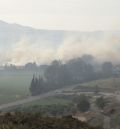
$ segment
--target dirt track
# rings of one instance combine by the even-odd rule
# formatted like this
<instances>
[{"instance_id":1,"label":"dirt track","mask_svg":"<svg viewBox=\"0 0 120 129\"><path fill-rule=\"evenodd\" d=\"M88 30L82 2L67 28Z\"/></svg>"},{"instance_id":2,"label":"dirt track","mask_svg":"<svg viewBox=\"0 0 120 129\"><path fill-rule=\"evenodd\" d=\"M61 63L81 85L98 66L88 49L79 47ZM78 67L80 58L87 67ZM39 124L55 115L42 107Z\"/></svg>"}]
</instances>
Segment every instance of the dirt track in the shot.
<instances>
[{"instance_id":1,"label":"dirt track","mask_svg":"<svg viewBox=\"0 0 120 129\"><path fill-rule=\"evenodd\" d=\"M32 96L24 99L13 102L12 102L5 104L1 104L0 106L0 110L1 110L13 107L21 105L27 103L37 100L38 100L49 97L49 96L53 96L63 91L69 91L74 88L78 86L79 85L81 84L77 84L77 85L70 86L65 88L61 88L56 90L50 91L46 93L36 96ZM106 94L113 95L111 93L103 93L105 96L105 94L108 95ZM120 95L116 96L117 98L118 99L120 100ZM91 92L93 92L92 90Z\"/></svg>"}]
</instances>

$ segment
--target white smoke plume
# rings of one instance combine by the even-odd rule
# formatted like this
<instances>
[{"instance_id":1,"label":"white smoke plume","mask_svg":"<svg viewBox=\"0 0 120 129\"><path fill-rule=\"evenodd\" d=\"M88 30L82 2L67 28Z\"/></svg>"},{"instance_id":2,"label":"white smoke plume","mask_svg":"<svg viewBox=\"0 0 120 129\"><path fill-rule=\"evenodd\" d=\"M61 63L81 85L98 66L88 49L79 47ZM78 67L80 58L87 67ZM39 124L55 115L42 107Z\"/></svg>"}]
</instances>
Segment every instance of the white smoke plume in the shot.
<instances>
[{"instance_id":1,"label":"white smoke plume","mask_svg":"<svg viewBox=\"0 0 120 129\"><path fill-rule=\"evenodd\" d=\"M56 48L54 46L50 46L48 44L48 47L45 45L44 47L44 40L43 43L39 42L32 43L27 39L24 38L20 41L13 45L11 49L3 53L1 51L0 56L1 62L19 65L21 65L25 64L29 62L35 62L38 64L49 63L53 60L55 59L59 59L65 61L73 58L80 57L85 54L89 54L95 57L96 57L97 60L101 62L104 61L111 61L114 63L120 63L120 56L119 58L120 52L120 35L112 34L104 34L104 36L100 39L98 39L94 37L81 37L81 38L78 36L69 37L69 36L64 38L66 39ZM49 41L46 43L49 44L49 42Z\"/></svg>"},{"instance_id":2,"label":"white smoke plume","mask_svg":"<svg viewBox=\"0 0 120 129\"><path fill-rule=\"evenodd\" d=\"M120 38L119 36L111 35L104 35L104 37L100 40L95 39L97 38L84 38L79 40L75 40L75 38L71 40L71 39L67 41L66 41L59 47L58 52L58 56L60 56L60 58L64 60L73 58L81 56L85 54L89 54L95 57L96 57L97 60L101 62L102 61L112 61L114 63L119 63L120 61L120 56L119 58L120 52Z\"/></svg>"},{"instance_id":3,"label":"white smoke plume","mask_svg":"<svg viewBox=\"0 0 120 129\"><path fill-rule=\"evenodd\" d=\"M39 43L37 43L31 44L28 40L24 39L22 39L22 40L14 45L13 45L12 49L7 52L6 54L6 58L7 58L9 63L11 64L22 65L29 62L36 62L37 64L44 63L49 63L52 59L54 54L54 50L50 48L44 48L41 46L39 46Z\"/></svg>"}]
</instances>

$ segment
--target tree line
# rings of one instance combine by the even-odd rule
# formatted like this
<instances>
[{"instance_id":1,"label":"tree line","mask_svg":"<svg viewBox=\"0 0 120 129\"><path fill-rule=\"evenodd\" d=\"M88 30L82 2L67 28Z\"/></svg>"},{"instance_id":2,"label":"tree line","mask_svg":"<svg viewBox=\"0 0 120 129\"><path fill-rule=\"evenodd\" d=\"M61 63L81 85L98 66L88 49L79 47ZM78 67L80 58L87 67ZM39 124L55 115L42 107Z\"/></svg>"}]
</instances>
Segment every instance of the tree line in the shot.
<instances>
[{"instance_id":1,"label":"tree line","mask_svg":"<svg viewBox=\"0 0 120 129\"><path fill-rule=\"evenodd\" d=\"M34 75L32 79L30 87L30 91L32 95L37 95L46 92L50 90L61 88L67 86L74 85L74 84L86 82L102 78L112 77L114 74L114 67L111 62L106 62L104 63L100 66L95 65L95 64L92 57L91 56L87 56L87 61L86 59L85 61L86 57L79 58L70 60L68 62L64 63L58 60L54 60L49 66L48 64L44 70L44 74L41 76L36 76Z\"/></svg>"}]
</instances>

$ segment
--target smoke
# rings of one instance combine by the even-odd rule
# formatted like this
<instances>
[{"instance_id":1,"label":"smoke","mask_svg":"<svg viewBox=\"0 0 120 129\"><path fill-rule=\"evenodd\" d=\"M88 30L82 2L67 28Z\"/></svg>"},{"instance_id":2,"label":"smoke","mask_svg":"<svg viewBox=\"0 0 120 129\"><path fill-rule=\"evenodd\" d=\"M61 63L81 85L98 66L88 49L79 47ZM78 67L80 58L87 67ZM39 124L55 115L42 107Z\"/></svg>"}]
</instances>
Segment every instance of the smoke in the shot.
<instances>
[{"instance_id":1,"label":"smoke","mask_svg":"<svg viewBox=\"0 0 120 129\"><path fill-rule=\"evenodd\" d=\"M76 38L65 40L65 42L59 47L58 52L59 57L63 60L74 58L82 56L86 54L92 55L92 56L96 57L96 59L100 62L106 61L110 61L114 63L119 63L120 61L120 56L119 58L120 50L120 37L112 34L111 36L111 34L107 35L109 34L104 34L104 38L103 36L102 39L98 40L98 39L92 37L86 38L82 38L77 40Z\"/></svg>"},{"instance_id":2,"label":"smoke","mask_svg":"<svg viewBox=\"0 0 120 129\"><path fill-rule=\"evenodd\" d=\"M29 40L25 39L22 39L21 41L13 45L12 49L10 50L6 53L6 57L9 63L15 64L17 65L21 65L25 64L29 62L36 62L37 64L44 63L48 63L53 59L53 55L55 54L53 49L51 48L45 48L41 46L39 46L39 43L30 43Z\"/></svg>"},{"instance_id":3,"label":"smoke","mask_svg":"<svg viewBox=\"0 0 120 129\"><path fill-rule=\"evenodd\" d=\"M49 63L53 60L55 59L59 59L65 61L73 58L80 57L86 54L92 55L92 56L96 57L96 60L100 62L107 61L111 61L114 63L120 63L119 54L120 56L120 39L119 35L113 34L114 33L109 34L105 34L105 32L103 37L99 39L95 37L91 36L81 36L83 37L75 36L70 36L65 37L63 42L56 48L53 46L49 46L49 41L46 41L48 45L48 47L44 46L44 41L40 42L31 43L28 39L24 38L22 39L18 42L14 44L13 45L10 50L7 51L3 54L1 51L0 56L1 62L12 64L21 65L25 64L29 62L35 62L38 64Z\"/></svg>"}]
</instances>

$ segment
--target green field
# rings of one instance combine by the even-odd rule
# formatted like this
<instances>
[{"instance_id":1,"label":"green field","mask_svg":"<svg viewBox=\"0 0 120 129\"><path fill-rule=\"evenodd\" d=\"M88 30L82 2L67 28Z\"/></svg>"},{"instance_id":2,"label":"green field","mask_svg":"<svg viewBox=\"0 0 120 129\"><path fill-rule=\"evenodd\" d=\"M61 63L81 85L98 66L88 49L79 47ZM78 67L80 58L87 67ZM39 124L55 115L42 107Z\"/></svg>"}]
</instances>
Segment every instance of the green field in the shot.
<instances>
[{"instance_id":1,"label":"green field","mask_svg":"<svg viewBox=\"0 0 120 129\"><path fill-rule=\"evenodd\" d=\"M4 75L0 76L0 104L3 103L5 103L13 101L27 97L29 94L30 96L29 89L30 84L32 77L32 75L23 75L25 74L21 75L22 74L16 75L12 75L8 74L10 75Z\"/></svg>"},{"instance_id":2,"label":"green field","mask_svg":"<svg viewBox=\"0 0 120 129\"><path fill-rule=\"evenodd\" d=\"M30 95L29 88L30 84L33 74L26 73L22 73L20 74L8 74L0 75L0 104L5 103L11 102L14 101L28 97ZM113 88L117 87L115 88L120 88L120 78L112 78L108 79L105 79L93 81L86 83L81 84L79 85L86 86L95 87L97 85L100 87L105 88L103 87L108 88ZM50 100L41 101L43 100L39 101L39 103L43 104L56 103L58 101L59 103L59 100L54 100L56 99L49 101ZM64 102L64 100L60 100L62 102ZM36 103L38 103L37 101ZM66 101L65 102L66 104Z\"/></svg>"},{"instance_id":3,"label":"green field","mask_svg":"<svg viewBox=\"0 0 120 129\"><path fill-rule=\"evenodd\" d=\"M83 83L82 86L86 86L95 87L96 85L102 88L120 88L120 78L111 78L107 79L104 79L92 81L87 83Z\"/></svg>"},{"instance_id":4,"label":"green field","mask_svg":"<svg viewBox=\"0 0 120 129\"><path fill-rule=\"evenodd\" d=\"M60 98L52 97L48 97L50 98L46 98L32 102L22 105L25 106L32 106L37 105L41 106L54 105L58 104L63 105L67 105L73 103L69 100Z\"/></svg>"}]
</instances>

